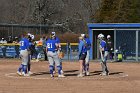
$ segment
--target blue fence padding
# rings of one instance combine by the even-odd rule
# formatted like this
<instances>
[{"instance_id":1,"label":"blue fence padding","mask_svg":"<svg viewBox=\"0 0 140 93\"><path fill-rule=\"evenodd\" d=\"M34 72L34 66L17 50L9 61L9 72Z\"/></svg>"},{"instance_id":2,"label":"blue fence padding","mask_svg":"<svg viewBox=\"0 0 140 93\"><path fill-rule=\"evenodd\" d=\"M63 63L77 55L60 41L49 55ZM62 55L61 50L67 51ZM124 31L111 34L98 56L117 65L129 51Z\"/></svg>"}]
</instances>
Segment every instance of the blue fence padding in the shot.
<instances>
[{"instance_id":1,"label":"blue fence padding","mask_svg":"<svg viewBox=\"0 0 140 93\"><path fill-rule=\"evenodd\" d=\"M14 57L15 58L17 54L16 55L15 47L13 46L9 47L7 47L6 50L6 57Z\"/></svg>"}]
</instances>

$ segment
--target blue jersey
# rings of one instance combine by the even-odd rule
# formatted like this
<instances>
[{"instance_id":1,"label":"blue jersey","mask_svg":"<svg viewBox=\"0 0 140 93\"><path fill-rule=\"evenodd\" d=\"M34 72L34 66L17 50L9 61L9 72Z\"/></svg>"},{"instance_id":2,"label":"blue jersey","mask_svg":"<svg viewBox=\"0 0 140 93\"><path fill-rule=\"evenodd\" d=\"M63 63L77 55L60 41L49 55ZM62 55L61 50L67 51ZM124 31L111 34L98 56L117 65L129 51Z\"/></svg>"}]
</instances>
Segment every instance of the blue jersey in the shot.
<instances>
[{"instance_id":1,"label":"blue jersey","mask_svg":"<svg viewBox=\"0 0 140 93\"><path fill-rule=\"evenodd\" d=\"M80 55L87 52L86 42L82 40L81 41L80 39L78 48L79 50L79 55Z\"/></svg>"},{"instance_id":2,"label":"blue jersey","mask_svg":"<svg viewBox=\"0 0 140 93\"><path fill-rule=\"evenodd\" d=\"M46 42L46 46L48 51L53 51L53 52L57 50L56 43L57 43L55 39L48 39Z\"/></svg>"},{"instance_id":3,"label":"blue jersey","mask_svg":"<svg viewBox=\"0 0 140 93\"><path fill-rule=\"evenodd\" d=\"M55 37L56 42L59 43L60 43L60 39L57 37Z\"/></svg>"},{"instance_id":4,"label":"blue jersey","mask_svg":"<svg viewBox=\"0 0 140 93\"><path fill-rule=\"evenodd\" d=\"M20 49L22 50L29 49L29 40L26 38L22 38L20 42Z\"/></svg>"},{"instance_id":5,"label":"blue jersey","mask_svg":"<svg viewBox=\"0 0 140 93\"><path fill-rule=\"evenodd\" d=\"M106 41L102 40L101 39L100 46L102 48L104 48L104 51L108 51L107 45Z\"/></svg>"},{"instance_id":6,"label":"blue jersey","mask_svg":"<svg viewBox=\"0 0 140 93\"><path fill-rule=\"evenodd\" d=\"M87 45L87 50L90 50L91 46L91 42L90 42L89 38L85 38Z\"/></svg>"}]
</instances>

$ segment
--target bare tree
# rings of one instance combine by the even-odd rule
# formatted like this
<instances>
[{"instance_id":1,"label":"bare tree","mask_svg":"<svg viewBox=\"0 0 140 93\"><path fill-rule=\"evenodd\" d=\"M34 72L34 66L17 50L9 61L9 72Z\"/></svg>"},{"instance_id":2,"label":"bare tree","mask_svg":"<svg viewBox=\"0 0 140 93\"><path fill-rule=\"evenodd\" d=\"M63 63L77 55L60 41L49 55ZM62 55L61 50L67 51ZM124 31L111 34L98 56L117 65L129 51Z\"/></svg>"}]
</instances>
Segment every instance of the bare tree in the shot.
<instances>
[{"instance_id":1,"label":"bare tree","mask_svg":"<svg viewBox=\"0 0 140 93\"><path fill-rule=\"evenodd\" d=\"M0 11L1 13L0 18L0 22L10 23L29 24L45 24L59 26L55 29L58 30L60 30L62 32L70 32L77 33L82 32L84 33L87 29L87 23L92 22L94 18L93 17L95 13L99 6L100 0L1 0L0 7ZM4 10L5 8L6 10L6 11ZM48 30L47 28L46 30Z\"/></svg>"}]
</instances>

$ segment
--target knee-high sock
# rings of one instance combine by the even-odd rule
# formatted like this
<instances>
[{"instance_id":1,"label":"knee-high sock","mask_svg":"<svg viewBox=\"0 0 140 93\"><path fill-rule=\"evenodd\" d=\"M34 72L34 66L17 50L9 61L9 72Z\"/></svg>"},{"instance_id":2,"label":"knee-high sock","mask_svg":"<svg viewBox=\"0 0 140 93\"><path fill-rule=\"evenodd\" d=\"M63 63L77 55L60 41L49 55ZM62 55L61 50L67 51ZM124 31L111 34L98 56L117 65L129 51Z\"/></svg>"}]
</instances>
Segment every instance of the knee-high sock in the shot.
<instances>
[{"instance_id":1,"label":"knee-high sock","mask_svg":"<svg viewBox=\"0 0 140 93\"><path fill-rule=\"evenodd\" d=\"M23 70L24 65L22 63L18 69L18 70L20 73L22 69Z\"/></svg>"},{"instance_id":2,"label":"knee-high sock","mask_svg":"<svg viewBox=\"0 0 140 93\"><path fill-rule=\"evenodd\" d=\"M24 65L23 67L23 71L26 75L27 71L27 65Z\"/></svg>"},{"instance_id":3,"label":"knee-high sock","mask_svg":"<svg viewBox=\"0 0 140 93\"><path fill-rule=\"evenodd\" d=\"M59 76L60 75L63 74L61 72L62 68L61 64L60 66L57 66Z\"/></svg>"},{"instance_id":4,"label":"knee-high sock","mask_svg":"<svg viewBox=\"0 0 140 93\"><path fill-rule=\"evenodd\" d=\"M54 68L55 67L51 65L49 66L50 72L50 74L53 74Z\"/></svg>"}]
</instances>

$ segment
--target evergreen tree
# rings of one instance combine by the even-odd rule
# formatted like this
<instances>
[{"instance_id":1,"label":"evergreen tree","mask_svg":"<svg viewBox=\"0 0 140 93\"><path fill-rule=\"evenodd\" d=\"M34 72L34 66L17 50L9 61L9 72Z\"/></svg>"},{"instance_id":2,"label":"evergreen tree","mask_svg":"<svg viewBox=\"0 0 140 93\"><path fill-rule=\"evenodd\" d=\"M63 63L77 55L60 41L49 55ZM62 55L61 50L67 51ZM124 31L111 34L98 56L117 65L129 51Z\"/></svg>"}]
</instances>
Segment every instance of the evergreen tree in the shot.
<instances>
[{"instance_id":1,"label":"evergreen tree","mask_svg":"<svg viewBox=\"0 0 140 93\"><path fill-rule=\"evenodd\" d=\"M140 22L140 10L139 12L140 6L140 1L138 0L102 0L101 6L99 10L98 11L95 16L96 22L103 23L135 23Z\"/></svg>"}]
</instances>

